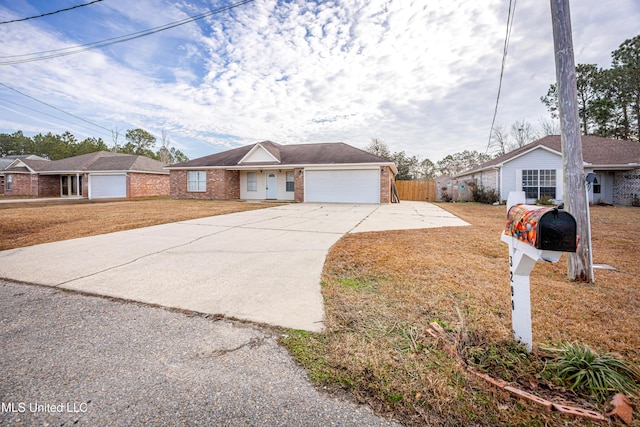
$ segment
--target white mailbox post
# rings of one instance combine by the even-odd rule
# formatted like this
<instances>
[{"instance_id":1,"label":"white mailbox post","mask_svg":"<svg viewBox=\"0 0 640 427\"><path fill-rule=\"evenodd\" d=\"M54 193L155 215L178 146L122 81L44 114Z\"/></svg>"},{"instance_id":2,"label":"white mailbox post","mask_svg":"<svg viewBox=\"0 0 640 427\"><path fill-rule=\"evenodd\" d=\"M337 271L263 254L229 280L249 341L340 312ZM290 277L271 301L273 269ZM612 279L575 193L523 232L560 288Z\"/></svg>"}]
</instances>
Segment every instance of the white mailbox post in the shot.
<instances>
[{"instance_id":1,"label":"white mailbox post","mask_svg":"<svg viewBox=\"0 0 640 427\"><path fill-rule=\"evenodd\" d=\"M550 213L557 220L559 211L564 215L562 221L567 221L566 215L573 221L573 235L566 236L575 243L575 221L568 213L560 211L554 208L541 208L525 205L525 192L510 192L507 202L508 217L511 208L517 205L522 205L531 212L535 213L535 219L529 222L524 221L516 225L519 231L508 236L507 231L502 233L501 240L509 245L510 278L512 310L512 327L514 339L523 343L530 352L532 348L532 330L530 292L530 273L537 261L557 262L564 251L570 251L565 242L564 248L562 245L545 243L541 245L544 236L540 236L541 232L546 232L553 241L561 238L563 234L571 234L571 230L567 233L563 226L555 224L547 225L552 220L540 221L544 227L540 227L538 221L542 214ZM538 249L535 245L558 248L562 250Z\"/></svg>"}]
</instances>

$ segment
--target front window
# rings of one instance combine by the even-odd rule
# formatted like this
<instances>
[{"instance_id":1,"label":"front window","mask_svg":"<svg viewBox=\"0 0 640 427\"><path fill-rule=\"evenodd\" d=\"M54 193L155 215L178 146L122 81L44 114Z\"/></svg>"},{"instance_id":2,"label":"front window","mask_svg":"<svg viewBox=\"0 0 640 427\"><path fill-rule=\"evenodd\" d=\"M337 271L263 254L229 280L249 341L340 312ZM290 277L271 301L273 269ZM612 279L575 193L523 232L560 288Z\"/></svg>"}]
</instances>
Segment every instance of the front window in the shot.
<instances>
[{"instance_id":1,"label":"front window","mask_svg":"<svg viewBox=\"0 0 640 427\"><path fill-rule=\"evenodd\" d=\"M289 192L293 192L294 190L294 174L291 170L291 172L286 172L286 191Z\"/></svg>"},{"instance_id":2,"label":"front window","mask_svg":"<svg viewBox=\"0 0 640 427\"><path fill-rule=\"evenodd\" d=\"M6 176L7 182L6 186L7 185L6 189L8 190L12 190L13 186L13 175L8 175Z\"/></svg>"},{"instance_id":3,"label":"front window","mask_svg":"<svg viewBox=\"0 0 640 427\"><path fill-rule=\"evenodd\" d=\"M593 194L600 194L601 192L601 185L597 177L594 179L593 186Z\"/></svg>"},{"instance_id":4,"label":"front window","mask_svg":"<svg viewBox=\"0 0 640 427\"><path fill-rule=\"evenodd\" d=\"M556 197L556 170L522 170L522 189L525 193L527 199L538 199L545 196L555 199Z\"/></svg>"},{"instance_id":5,"label":"front window","mask_svg":"<svg viewBox=\"0 0 640 427\"><path fill-rule=\"evenodd\" d=\"M189 192L206 192L206 171L187 171L187 183Z\"/></svg>"},{"instance_id":6,"label":"front window","mask_svg":"<svg viewBox=\"0 0 640 427\"><path fill-rule=\"evenodd\" d=\"M253 192L257 191L257 173L255 172L248 172L247 175L247 191Z\"/></svg>"}]
</instances>

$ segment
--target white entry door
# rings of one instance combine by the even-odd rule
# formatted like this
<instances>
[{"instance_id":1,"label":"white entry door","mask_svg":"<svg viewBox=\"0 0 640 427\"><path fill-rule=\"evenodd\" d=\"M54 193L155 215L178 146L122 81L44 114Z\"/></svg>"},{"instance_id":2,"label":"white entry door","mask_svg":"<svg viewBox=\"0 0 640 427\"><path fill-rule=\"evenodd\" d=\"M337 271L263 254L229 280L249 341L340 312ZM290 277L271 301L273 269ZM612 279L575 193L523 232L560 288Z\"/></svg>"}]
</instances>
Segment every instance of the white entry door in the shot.
<instances>
[{"instance_id":1,"label":"white entry door","mask_svg":"<svg viewBox=\"0 0 640 427\"><path fill-rule=\"evenodd\" d=\"M277 177L276 173L270 171L267 175L266 184L266 199L277 199Z\"/></svg>"}]
</instances>

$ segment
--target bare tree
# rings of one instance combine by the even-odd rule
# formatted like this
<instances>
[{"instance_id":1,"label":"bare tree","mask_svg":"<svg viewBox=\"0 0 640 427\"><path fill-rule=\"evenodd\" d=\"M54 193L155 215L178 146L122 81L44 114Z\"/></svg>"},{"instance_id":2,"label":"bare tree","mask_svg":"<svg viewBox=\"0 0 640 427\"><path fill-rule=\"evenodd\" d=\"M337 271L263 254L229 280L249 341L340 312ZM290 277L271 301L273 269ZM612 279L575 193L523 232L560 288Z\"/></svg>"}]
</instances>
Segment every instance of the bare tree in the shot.
<instances>
[{"instance_id":1,"label":"bare tree","mask_svg":"<svg viewBox=\"0 0 640 427\"><path fill-rule=\"evenodd\" d=\"M116 125L115 130L113 128L111 131L112 140L114 144L113 149L114 152L118 152L118 141L120 134L117 126Z\"/></svg>"},{"instance_id":2,"label":"bare tree","mask_svg":"<svg viewBox=\"0 0 640 427\"><path fill-rule=\"evenodd\" d=\"M169 147L170 143L170 139L166 131L163 129L161 133L161 146L158 152L159 160L163 163L168 164L172 161L172 156Z\"/></svg>"},{"instance_id":3,"label":"bare tree","mask_svg":"<svg viewBox=\"0 0 640 427\"><path fill-rule=\"evenodd\" d=\"M557 120L541 119L540 122L540 127L538 133L538 137L542 137L550 135L560 135L560 129L559 124Z\"/></svg>"},{"instance_id":4,"label":"bare tree","mask_svg":"<svg viewBox=\"0 0 640 427\"><path fill-rule=\"evenodd\" d=\"M493 127L491 138L491 142L490 146L494 152L497 156L503 155L512 150L510 148L509 136L505 128L501 124L497 124Z\"/></svg>"},{"instance_id":5,"label":"bare tree","mask_svg":"<svg viewBox=\"0 0 640 427\"><path fill-rule=\"evenodd\" d=\"M514 143L513 149L522 147L532 141L536 138L536 134L531 124L523 120L521 121L517 121L512 124L510 130L510 135Z\"/></svg>"},{"instance_id":6,"label":"bare tree","mask_svg":"<svg viewBox=\"0 0 640 427\"><path fill-rule=\"evenodd\" d=\"M365 151L371 153L388 160L392 160L393 156L391 153L389 148L386 143L379 139L374 137L369 144L365 147Z\"/></svg>"}]
</instances>

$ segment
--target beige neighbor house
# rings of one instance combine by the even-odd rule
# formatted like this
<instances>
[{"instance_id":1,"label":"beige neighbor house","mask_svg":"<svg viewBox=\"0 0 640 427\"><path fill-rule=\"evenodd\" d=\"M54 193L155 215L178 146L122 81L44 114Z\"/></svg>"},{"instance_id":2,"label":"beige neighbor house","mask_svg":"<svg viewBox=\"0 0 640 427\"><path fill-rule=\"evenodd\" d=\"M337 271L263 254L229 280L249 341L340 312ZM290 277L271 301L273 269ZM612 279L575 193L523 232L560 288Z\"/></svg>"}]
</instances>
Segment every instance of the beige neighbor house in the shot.
<instances>
[{"instance_id":1,"label":"beige neighbor house","mask_svg":"<svg viewBox=\"0 0 640 427\"><path fill-rule=\"evenodd\" d=\"M253 144L169 166L171 177L171 197L176 199L261 200L276 200L302 202L358 203L390 203L392 187L397 169L393 162L343 143L294 144L284 145L269 141L264 141Z\"/></svg>"},{"instance_id":2,"label":"beige neighbor house","mask_svg":"<svg viewBox=\"0 0 640 427\"><path fill-rule=\"evenodd\" d=\"M169 196L169 172L164 169L165 164L144 156L101 151L54 161L28 156L17 156L0 171L4 196L59 197L80 197L92 199L105 198L128 198L150 196ZM7 164L6 157L3 163Z\"/></svg>"},{"instance_id":3,"label":"beige neighbor house","mask_svg":"<svg viewBox=\"0 0 640 427\"><path fill-rule=\"evenodd\" d=\"M563 173L560 135L547 136L485 163L476 168L453 177L448 183L459 187L465 183L474 183L487 189L494 189L500 194L500 200L506 200L510 191L525 191L528 203L533 203L536 199L546 195L559 202L563 201ZM640 196L640 142L605 138L593 136L581 136L585 174L594 172L596 180L589 189L589 201L593 203L602 203L624 205L632 205Z\"/></svg>"}]
</instances>

